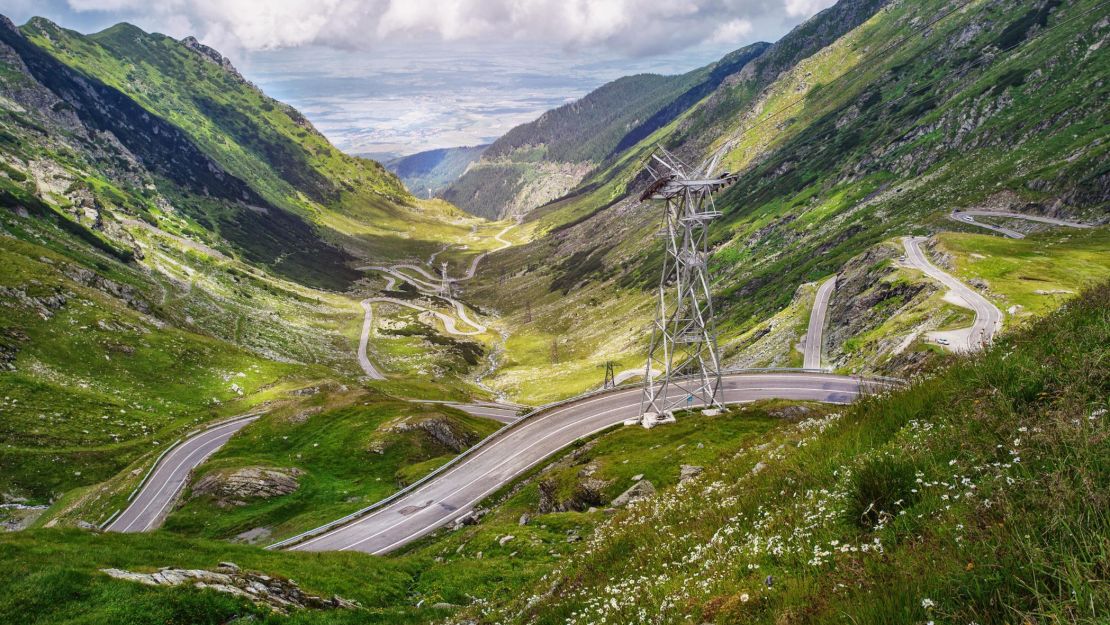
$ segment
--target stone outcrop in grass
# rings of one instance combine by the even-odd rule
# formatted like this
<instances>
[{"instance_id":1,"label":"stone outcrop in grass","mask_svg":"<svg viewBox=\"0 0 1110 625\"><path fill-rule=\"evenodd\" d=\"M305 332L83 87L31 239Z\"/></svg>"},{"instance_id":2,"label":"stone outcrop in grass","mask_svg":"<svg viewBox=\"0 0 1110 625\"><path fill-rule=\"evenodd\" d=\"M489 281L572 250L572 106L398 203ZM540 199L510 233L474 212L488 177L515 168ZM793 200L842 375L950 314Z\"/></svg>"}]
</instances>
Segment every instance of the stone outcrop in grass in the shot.
<instances>
[{"instance_id":1,"label":"stone outcrop in grass","mask_svg":"<svg viewBox=\"0 0 1110 625\"><path fill-rule=\"evenodd\" d=\"M649 480L639 480L611 502L614 507L623 507L637 500L652 496L657 492L654 486Z\"/></svg>"},{"instance_id":2,"label":"stone outcrop in grass","mask_svg":"<svg viewBox=\"0 0 1110 625\"><path fill-rule=\"evenodd\" d=\"M415 422L406 421L389 428L393 432L407 432L415 430L421 430L437 443L457 453L464 451L477 442L480 438L474 433L465 429L445 418L430 418Z\"/></svg>"},{"instance_id":3,"label":"stone outcrop in grass","mask_svg":"<svg viewBox=\"0 0 1110 625\"><path fill-rule=\"evenodd\" d=\"M281 469L258 467L246 467L230 472L212 472L201 478L192 488L192 497L208 495L214 497L221 506L239 506L246 505L248 499L269 498L291 494L299 488L297 477L304 473L297 468Z\"/></svg>"},{"instance_id":4,"label":"stone outcrop in grass","mask_svg":"<svg viewBox=\"0 0 1110 625\"><path fill-rule=\"evenodd\" d=\"M242 571L235 563L223 562L216 570L163 568L154 573L141 573L112 568L101 569L102 572L112 577L153 586L170 586L191 585L197 588L206 588L244 598L258 605L266 606L278 613L285 614L294 609L360 609L358 603L336 596L328 598L307 594L292 580L274 577L251 571Z\"/></svg>"}]
</instances>

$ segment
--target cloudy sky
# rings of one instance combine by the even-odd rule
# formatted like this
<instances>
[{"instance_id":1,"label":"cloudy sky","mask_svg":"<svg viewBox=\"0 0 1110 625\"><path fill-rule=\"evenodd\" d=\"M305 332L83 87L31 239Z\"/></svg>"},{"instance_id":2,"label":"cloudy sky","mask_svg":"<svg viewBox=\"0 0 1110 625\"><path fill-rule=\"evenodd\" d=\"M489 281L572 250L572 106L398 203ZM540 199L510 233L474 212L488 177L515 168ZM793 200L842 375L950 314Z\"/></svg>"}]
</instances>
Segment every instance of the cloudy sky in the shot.
<instances>
[{"instance_id":1,"label":"cloudy sky","mask_svg":"<svg viewBox=\"0 0 1110 625\"><path fill-rule=\"evenodd\" d=\"M512 127L618 77L639 72L680 73L712 61L732 50L758 40L772 41L835 0L0 0L0 11L18 23L39 14L77 31L93 32L123 20L176 38L191 34L229 56L244 75L273 96L299 108L339 147L350 152L405 154L426 149L489 142Z\"/></svg>"}]
</instances>

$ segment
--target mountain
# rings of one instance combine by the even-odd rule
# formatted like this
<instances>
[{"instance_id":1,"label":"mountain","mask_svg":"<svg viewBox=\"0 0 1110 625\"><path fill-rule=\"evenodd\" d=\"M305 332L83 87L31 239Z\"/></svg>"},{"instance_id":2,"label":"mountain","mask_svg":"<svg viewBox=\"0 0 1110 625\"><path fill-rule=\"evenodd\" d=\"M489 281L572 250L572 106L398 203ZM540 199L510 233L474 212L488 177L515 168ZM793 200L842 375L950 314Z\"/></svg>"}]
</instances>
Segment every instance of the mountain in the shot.
<instances>
[{"instance_id":1,"label":"mountain","mask_svg":"<svg viewBox=\"0 0 1110 625\"><path fill-rule=\"evenodd\" d=\"M4 40L37 81L75 111L78 119L98 132L110 132L153 173L170 177L183 193L215 195L214 183L200 173L207 169L227 185L250 187L244 191L228 189L222 194L240 205L221 208L182 207L192 217L206 223L203 227L236 244L255 262L301 268L292 271L328 271L335 287L358 277L342 267L355 254L388 254L398 231L412 232L425 224L432 226L442 220L424 213L398 179L375 162L346 155L333 147L297 110L269 98L248 82L218 52L189 38L179 41L123 23L87 37L37 17L20 29L5 25ZM167 136L148 128L122 126L149 122L177 136L176 142L197 155L196 171L185 175L173 160L176 145L141 144L145 137ZM122 103L118 113L91 119L98 107L82 100L90 94L77 86L91 84L101 97ZM352 235L351 219L370 226L364 233ZM319 261L327 255L335 256L328 270ZM298 252L298 248L315 239L320 243Z\"/></svg>"},{"instance_id":2,"label":"mountain","mask_svg":"<svg viewBox=\"0 0 1110 625\"><path fill-rule=\"evenodd\" d=\"M845 270L867 274L847 285L867 285L869 306L885 310L861 324L833 317L831 357L862 371L895 372L930 349L921 338L953 312L936 285L899 265L900 235L982 230L953 223L947 216L953 209L983 206L1105 224L1109 194L1104 124L1098 122L1106 83L1099 66L1106 53L1097 42L1105 27L1090 2L1065 5L1013 1L988 8L930 2L913 6L846 0L814 16L778 41L691 108L593 172L563 196L527 214L523 226L535 234L532 242L494 257L488 276L506 276L473 285L475 302L503 311L519 336L510 342L502 375L505 387L537 401L580 389L594 380L577 374L612 359L623 368L637 367L642 356L642 331L650 321L662 249L655 235L659 207L636 200L647 182L640 165L657 144L693 164L725 145L722 169L741 172L738 182L715 200L724 216L713 223L710 238L719 328L726 362L762 365L794 363L793 348L751 358L768 331L782 346L802 340L796 323L771 319L813 296L807 285ZM1019 281L982 276L983 289L1006 289L1000 301L1020 303L1015 319L1043 306ZM1075 250L1045 247L1061 263L1103 246L1102 234L1084 234L1071 240ZM550 341L558 340L563 382L551 374ZM962 270L985 254L960 240ZM1041 287L1074 291L1085 282L1077 273L1070 285ZM942 234L938 247L955 248L957 238ZM1105 271L1105 255L1098 254L1096 275ZM844 293L846 303L864 291Z\"/></svg>"},{"instance_id":3,"label":"mountain","mask_svg":"<svg viewBox=\"0 0 1110 625\"><path fill-rule=\"evenodd\" d=\"M436 149L417 153L385 161L385 167L398 176L408 189L420 197L429 198L435 197L461 177L475 161L477 161L489 146L479 146Z\"/></svg>"},{"instance_id":4,"label":"mountain","mask_svg":"<svg viewBox=\"0 0 1110 625\"><path fill-rule=\"evenodd\" d=\"M363 373L353 358L346 323L362 317L359 261L429 253L470 234L482 224L440 201L418 201L381 164L339 153L298 111L263 94L216 51L190 38L180 41L123 24L86 37L37 17L20 28L0 17L0 256L5 267L0 283L0 393L6 401L0 432L0 499L41 504L121 475L132 462L148 462L161 448L200 423L292 398L291 392L320 381L355 380ZM458 349L482 350L452 343L443 366L460 368ZM435 447L417 448L408 458L421 461L444 450Z\"/></svg>"},{"instance_id":5,"label":"mountain","mask_svg":"<svg viewBox=\"0 0 1110 625\"><path fill-rule=\"evenodd\" d=\"M574 194L590 186L586 179L622 160L629 151L690 111L689 118L683 122L686 142L695 143L722 130L713 124L741 110L753 96L785 70L861 23L886 2L882 0L838 3L818 18L811 19L775 44L757 43L731 53L715 63L679 76L640 75L622 78L602 86L581 99L548 112L535 121L515 128L493 143L482 159L442 195L445 199L474 214L489 217L521 216L562 196Z\"/></svg>"},{"instance_id":6,"label":"mountain","mask_svg":"<svg viewBox=\"0 0 1110 625\"><path fill-rule=\"evenodd\" d=\"M445 199L476 215L492 218L521 216L571 190L592 170L622 148L622 143L630 137L645 134L672 119L764 50L767 44L756 44L729 55L717 63L679 76L664 76L647 74L625 77L606 84L580 99L548 112L535 121L514 128L489 146L481 159L442 193Z\"/></svg>"}]
</instances>

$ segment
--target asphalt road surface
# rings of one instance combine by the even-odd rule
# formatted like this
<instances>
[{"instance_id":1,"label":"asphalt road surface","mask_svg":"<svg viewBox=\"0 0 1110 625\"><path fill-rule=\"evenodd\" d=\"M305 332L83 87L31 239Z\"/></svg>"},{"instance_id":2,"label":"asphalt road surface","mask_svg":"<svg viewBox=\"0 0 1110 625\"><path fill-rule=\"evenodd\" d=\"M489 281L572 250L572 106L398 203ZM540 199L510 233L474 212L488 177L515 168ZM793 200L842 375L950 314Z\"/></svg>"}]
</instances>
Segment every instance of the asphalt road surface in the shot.
<instances>
[{"instance_id":1,"label":"asphalt road surface","mask_svg":"<svg viewBox=\"0 0 1110 625\"><path fill-rule=\"evenodd\" d=\"M1053 218L1005 211L964 210L962 211L953 211L948 217L955 221L972 225L998 232L1010 238L1019 239L1025 238L1025 234L1012 229L982 222L975 220L974 216L1013 218L1059 226L1078 228L1091 228L1091 225Z\"/></svg>"},{"instance_id":2,"label":"asphalt road surface","mask_svg":"<svg viewBox=\"0 0 1110 625\"><path fill-rule=\"evenodd\" d=\"M231 436L261 416L256 414L230 421L205 430L183 441L163 456L131 503L106 529L118 532L144 532L158 527L170 510L179 493L183 489L192 469L199 465L227 442Z\"/></svg>"},{"instance_id":3,"label":"asphalt road surface","mask_svg":"<svg viewBox=\"0 0 1110 625\"><path fill-rule=\"evenodd\" d=\"M1002 328L1002 313L998 308L977 292L931 263L925 256L920 246L922 238L904 237L903 242L906 253L906 263L920 270L949 289L950 293L956 296L954 301L972 310L975 314L974 322L970 327L951 331L937 331L929 333L930 338L949 342L945 347L957 352L973 351L991 343L993 336Z\"/></svg>"},{"instance_id":4,"label":"asphalt road surface","mask_svg":"<svg viewBox=\"0 0 1110 625\"><path fill-rule=\"evenodd\" d=\"M367 351L369 335L373 325L373 316L372 301L368 299L362 301L361 305L365 312L363 324L357 354L358 361L362 369L370 379L377 380L385 380L386 376L379 371L368 358Z\"/></svg>"},{"instance_id":5,"label":"asphalt road surface","mask_svg":"<svg viewBox=\"0 0 1110 625\"><path fill-rule=\"evenodd\" d=\"M823 333L826 322L828 302L831 295L835 289L836 281L836 276L834 275L823 283L818 288L811 314L804 344L804 362L803 367L807 369L822 369Z\"/></svg>"},{"instance_id":6,"label":"asphalt road surface","mask_svg":"<svg viewBox=\"0 0 1110 625\"><path fill-rule=\"evenodd\" d=\"M171 510L178 495L184 488L191 472L219 449L238 431L262 415L253 414L206 429L186 439L163 456L131 503L106 529L119 532L143 532L158 528ZM480 402L476 403L434 402L446 404L474 415L496 420L503 423L510 423L518 419L522 408L514 405Z\"/></svg>"},{"instance_id":7,"label":"asphalt road surface","mask_svg":"<svg viewBox=\"0 0 1110 625\"><path fill-rule=\"evenodd\" d=\"M472 415L492 419L504 423L511 423L519 419L522 408L510 405L487 403L447 403L446 405L459 409Z\"/></svg>"},{"instance_id":8,"label":"asphalt road surface","mask_svg":"<svg viewBox=\"0 0 1110 625\"><path fill-rule=\"evenodd\" d=\"M463 515L484 498L568 444L638 415L642 389L637 388L598 395L555 408L535 416L476 449L470 456L442 474L387 505L361 518L291 546L294 550L317 551L355 550L377 554L386 553L421 537ZM875 383L838 375L810 373L759 373L755 374L731 374L724 377L722 391L724 402L733 403L773 398L849 403Z\"/></svg>"}]
</instances>

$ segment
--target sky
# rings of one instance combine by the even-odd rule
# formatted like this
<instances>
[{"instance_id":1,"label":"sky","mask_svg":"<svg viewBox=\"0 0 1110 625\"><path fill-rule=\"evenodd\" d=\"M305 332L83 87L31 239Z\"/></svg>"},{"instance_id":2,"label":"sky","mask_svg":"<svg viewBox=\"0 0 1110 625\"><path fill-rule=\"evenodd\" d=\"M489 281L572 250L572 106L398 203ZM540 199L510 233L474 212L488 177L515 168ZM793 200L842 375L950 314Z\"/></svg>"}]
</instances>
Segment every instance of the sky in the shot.
<instances>
[{"instance_id":1,"label":"sky","mask_svg":"<svg viewBox=\"0 0 1110 625\"><path fill-rule=\"evenodd\" d=\"M94 32L122 21L179 38L192 35L229 57L243 75L270 95L299 109L338 147L348 152L386 157L436 148L489 143L516 125L533 120L545 111L580 97L608 81L635 73L678 74L712 62L730 51L757 41L773 41L835 0L0 0L0 12L21 24L36 14L83 33Z\"/></svg>"}]
</instances>

